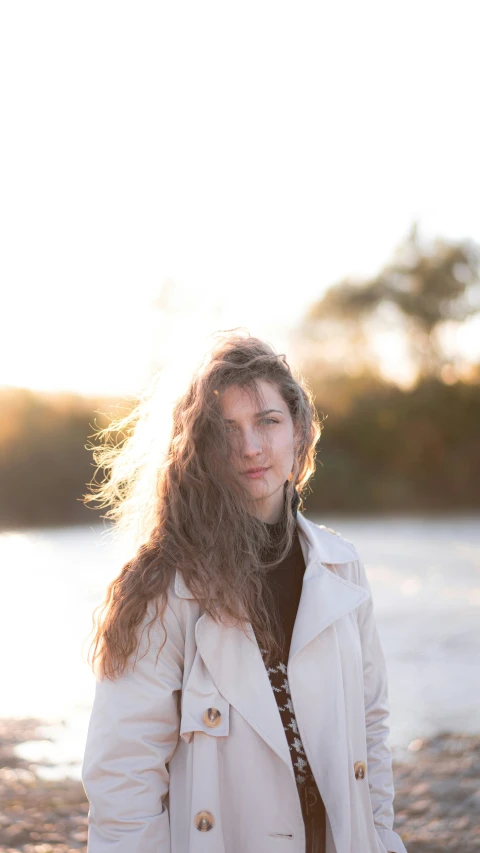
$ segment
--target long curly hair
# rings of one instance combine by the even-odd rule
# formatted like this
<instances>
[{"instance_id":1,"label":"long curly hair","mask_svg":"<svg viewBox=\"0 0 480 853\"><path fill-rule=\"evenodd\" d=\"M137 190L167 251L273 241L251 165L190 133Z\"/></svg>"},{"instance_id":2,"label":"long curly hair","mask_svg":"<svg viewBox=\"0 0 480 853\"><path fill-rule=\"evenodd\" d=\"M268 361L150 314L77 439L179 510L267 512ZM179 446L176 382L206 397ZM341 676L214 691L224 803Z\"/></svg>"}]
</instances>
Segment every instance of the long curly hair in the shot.
<instances>
[{"instance_id":1,"label":"long curly hair","mask_svg":"<svg viewBox=\"0 0 480 853\"><path fill-rule=\"evenodd\" d=\"M284 355L278 355L267 342L235 330L214 335L214 344L190 379L185 392L173 404L168 437L162 450L161 420L165 421L166 395L161 373L156 375L150 388L125 418L113 419L107 427L94 433L100 444L92 445L97 470L82 501L108 509L103 517L114 522L114 529L133 532L134 552L115 579L108 585L105 600L93 614L94 636L88 655L93 669L112 680L122 674L139 643L138 632L151 601L155 612L147 627L160 618L166 636L163 619L170 587L177 570L206 613L217 621L224 614L244 628L250 622L269 663L281 650L278 615L265 575L289 553L296 527L293 505L297 493L300 500L315 469L315 449L322 429L310 390L302 377L295 378ZM248 491L235 478L229 458L229 439L219 405L220 394L230 385L238 385L261 401L258 379L274 383L287 405L297 434L293 471L285 486L285 524L272 552L269 527L251 513ZM104 475L101 484L95 481L100 469Z\"/></svg>"}]
</instances>

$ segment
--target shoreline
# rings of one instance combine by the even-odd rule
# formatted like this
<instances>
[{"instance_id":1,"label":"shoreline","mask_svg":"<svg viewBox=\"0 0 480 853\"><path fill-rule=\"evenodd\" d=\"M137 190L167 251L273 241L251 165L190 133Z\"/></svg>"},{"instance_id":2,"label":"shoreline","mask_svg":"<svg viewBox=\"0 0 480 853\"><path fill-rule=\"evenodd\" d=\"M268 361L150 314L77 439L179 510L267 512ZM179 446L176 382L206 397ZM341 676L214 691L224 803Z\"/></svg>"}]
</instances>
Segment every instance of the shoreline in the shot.
<instances>
[{"instance_id":1,"label":"shoreline","mask_svg":"<svg viewBox=\"0 0 480 853\"><path fill-rule=\"evenodd\" d=\"M409 853L480 853L480 734L442 732L437 735L412 741L406 757L399 760L393 757L395 793L395 816L394 829L400 834ZM38 775L35 764L19 757L15 752L16 746L27 741L46 739L39 731L45 724L36 718L16 719L0 719L0 853L87 853L88 804L81 781L69 778L46 780Z\"/></svg>"}]
</instances>

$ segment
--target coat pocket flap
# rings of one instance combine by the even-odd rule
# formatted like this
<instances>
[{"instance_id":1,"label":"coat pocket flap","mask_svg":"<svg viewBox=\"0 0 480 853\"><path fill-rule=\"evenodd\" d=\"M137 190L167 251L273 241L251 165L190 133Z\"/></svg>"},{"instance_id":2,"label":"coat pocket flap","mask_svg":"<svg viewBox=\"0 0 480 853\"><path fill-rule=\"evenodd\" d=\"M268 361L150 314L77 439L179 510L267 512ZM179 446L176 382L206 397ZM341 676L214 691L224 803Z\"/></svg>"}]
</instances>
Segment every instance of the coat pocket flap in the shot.
<instances>
[{"instance_id":1,"label":"coat pocket flap","mask_svg":"<svg viewBox=\"0 0 480 853\"><path fill-rule=\"evenodd\" d=\"M216 736L225 736L229 734L229 703L215 690L208 693L194 693L190 690L185 690L182 699L182 709L180 725L180 737L189 744L193 732L197 731Z\"/></svg>"},{"instance_id":2,"label":"coat pocket flap","mask_svg":"<svg viewBox=\"0 0 480 853\"><path fill-rule=\"evenodd\" d=\"M190 672L183 688L181 703L180 736L185 742L189 743L193 732L197 731L216 736L225 736L229 734L229 703L220 693L197 648Z\"/></svg>"}]
</instances>

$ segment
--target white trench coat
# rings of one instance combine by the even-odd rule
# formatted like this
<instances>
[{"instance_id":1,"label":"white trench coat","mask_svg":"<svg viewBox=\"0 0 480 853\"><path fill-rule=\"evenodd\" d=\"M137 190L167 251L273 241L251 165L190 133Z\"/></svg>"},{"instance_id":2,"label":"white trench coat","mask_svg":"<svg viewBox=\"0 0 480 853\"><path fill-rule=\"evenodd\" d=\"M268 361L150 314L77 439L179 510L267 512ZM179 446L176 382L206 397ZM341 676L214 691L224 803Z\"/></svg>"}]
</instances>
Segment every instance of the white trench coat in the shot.
<instances>
[{"instance_id":1,"label":"white trench coat","mask_svg":"<svg viewBox=\"0 0 480 853\"><path fill-rule=\"evenodd\" d=\"M152 627L150 651L141 659L148 643L145 630L136 665L116 681L97 681L82 770L83 785L90 801L88 853L305 853L305 828L287 740L265 666L250 623L247 638L240 627L220 625L203 612L178 573L171 585L165 616L168 640L155 664L162 629ZM373 615L371 591L362 562L353 544L326 528L315 525L298 513L297 521L306 567L287 669L293 704L302 741L326 809L326 853L407 853L400 836L393 830L393 786L390 749L387 743L389 711L385 662Z\"/></svg>"}]
</instances>

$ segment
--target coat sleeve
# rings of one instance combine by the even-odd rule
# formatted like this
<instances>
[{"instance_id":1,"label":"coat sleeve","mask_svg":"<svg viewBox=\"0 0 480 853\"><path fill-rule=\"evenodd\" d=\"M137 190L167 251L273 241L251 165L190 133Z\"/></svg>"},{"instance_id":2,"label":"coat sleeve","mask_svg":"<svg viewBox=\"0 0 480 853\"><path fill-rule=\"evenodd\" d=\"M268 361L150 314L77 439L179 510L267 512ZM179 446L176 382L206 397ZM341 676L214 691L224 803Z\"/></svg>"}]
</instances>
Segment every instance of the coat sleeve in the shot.
<instances>
[{"instance_id":1,"label":"coat sleeve","mask_svg":"<svg viewBox=\"0 0 480 853\"><path fill-rule=\"evenodd\" d=\"M158 650L165 636L159 619L150 627L150 650L142 657L147 647L147 629L142 631L136 661L133 655L124 674L115 680L97 680L93 705L88 730L82 768L82 780L90 806L89 813L88 852L96 853L170 853L170 832L168 808L165 801L169 790L169 775L167 765L177 745L179 728L178 697L177 691L181 691L184 653L184 637L178 621L169 604L163 616L168 638L156 662ZM142 629L154 613L147 610Z\"/></svg>"},{"instance_id":2,"label":"coat sleeve","mask_svg":"<svg viewBox=\"0 0 480 853\"><path fill-rule=\"evenodd\" d=\"M380 839L388 853L408 853L399 835L393 830L394 814L393 806L394 792L391 751L387 741L389 733L389 711L388 688L386 664L374 617L371 589L362 560L358 560L358 583L370 592L370 596L358 609L358 621L362 648L367 749L367 771L375 828Z\"/></svg>"}]
</instances>

